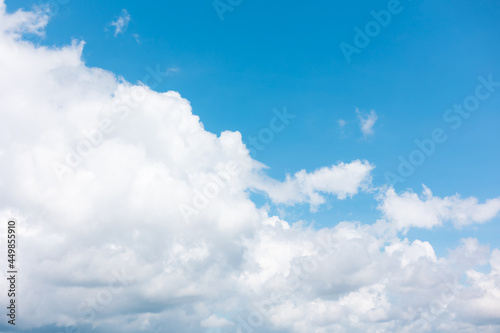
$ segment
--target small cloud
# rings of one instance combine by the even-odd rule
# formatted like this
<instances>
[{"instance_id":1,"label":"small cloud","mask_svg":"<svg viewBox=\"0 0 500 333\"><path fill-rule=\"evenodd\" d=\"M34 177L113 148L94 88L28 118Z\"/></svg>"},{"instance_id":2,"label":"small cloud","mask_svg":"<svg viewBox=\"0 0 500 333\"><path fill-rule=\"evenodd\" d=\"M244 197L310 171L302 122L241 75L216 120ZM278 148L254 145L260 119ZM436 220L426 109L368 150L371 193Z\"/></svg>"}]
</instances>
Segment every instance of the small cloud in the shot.
<instances>
[{"instance_id":1,"label":"small cloud","mask_svg":"<svg viewBox=\"0 0 500 333\"><path fill-rule=\"evenodd\" d=\"M267 194L273 203L291 206L296 204L309 203L311 212L315 212L320 205L326 203L326 195L336 196L339 200L343 200L347 198L355 195L360 191L368 191L371 186L371 172L375 167L366 161L356 160L350 163L339 163L330 167L324 167L308 173L304 170L297 171L293 176L287 175L284 182L277 181L268 177L263 177L254 181L253 188Z\"/></svg>"},{"instance_id":2,"label":"small cloud","mask_svg":"<svg viewBox=\"0 0 500 333\"><path fill-rule=\"evenodd\" d=\"M128 13L126 9L123 9L120 15L116 20L111 22L110 25L115 27L115 31L114 35L115 37L120 33L121 33L125 32L128 26L129 22L131 18L129 13Z\"/></svg>"},{"instance_id":3,"label":"small cloud","mask_svg":"<svg viewBox=\"0 0 500 333\"><path fill-rule=\"evenodd\" d=\"M132 35L137 43L140 45L141 43L139 38L139 34L135 33L137 34L134 34Z\"/></svg>"},{"instance_id":4,"label":"small cloud","mask_svg":"<svg viewBox=\"0 0 500 333\"><path fill-rule=\"evenodd\" d=\"M362 114L357 108L356 111L357 115L358 113L358 118L360 122L360 127L361 131L365 137L374 134L373 127L375 124L378 118L374 110L371 110L369 114Z\"/></svg>"},{"instance_id":5,"label":"small cloud","mask_svg":"<svg viewBox=\"0 0 500 333\"><path fill-rule=\"evenodd\" d=\"M339 119L337 122L340 128L342 128L346 125L346 121L342 119Z\"/></svg>"},{"instance_id":6,"label":"small cloud","mask_svg":"<svg viewBox=\"0 0 500 333\"><path fill-rule=\"evenodd\" d=\"M168 68L166 71L166 75L169 76L173 75L181 70L179 69L181 68L173 67L172 68Z\"/></svg>"}]
</instances>

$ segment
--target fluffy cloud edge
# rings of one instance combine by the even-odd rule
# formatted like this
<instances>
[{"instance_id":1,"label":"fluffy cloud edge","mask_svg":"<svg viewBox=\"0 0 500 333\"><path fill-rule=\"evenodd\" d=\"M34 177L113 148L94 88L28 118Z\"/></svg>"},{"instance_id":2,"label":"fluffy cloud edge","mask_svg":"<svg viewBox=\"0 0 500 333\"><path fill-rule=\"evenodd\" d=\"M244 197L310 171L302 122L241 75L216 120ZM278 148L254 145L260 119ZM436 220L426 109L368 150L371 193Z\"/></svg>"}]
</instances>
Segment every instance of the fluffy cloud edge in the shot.
<instances>
[{"instance_id":1,"label":"fluffy cloud edge","mask_svg":"<svg viewBox=\"0 0 500 333\"><path fill-rule=\"evenodd\" d=\"M309 173L304 169L297 172L292 176L287 175L285 180L281 182L265 177L259 177L255 179L252 187L267 194L273 203L280 204L291 205L303 203L308 203L311 207L311 211L316 211L318 206L326 202L325 195L331 195L341 200L354 196L360 191L367 191L371 189L371 171L376 167L367 161L356 160L349 163L341 162L335 165L320 168Z\"/></svg>"},{"instance_id":2,"label":"fluffy cloud edge","mask_svg":"<svg viewBox=\"0 0 500 333\"><path fill-rule=\"evenodd\" d=\"M486 200L484 203L479 203L477 198L473 197L463 198L458 194L441 198L434 196L429 188L422 184L423 188L421 196L408 190L398 195L392 187L388 189L377 198L380 202L378 208L387 219L394 223L397 229L402 230L407 230L411 227L424 228L429 229L442 225L446 222L452 222L456 228L461 228L469 225L476 224L485 223L495 218L500 211L500 197Z\"/></svg>"}]
</instances>

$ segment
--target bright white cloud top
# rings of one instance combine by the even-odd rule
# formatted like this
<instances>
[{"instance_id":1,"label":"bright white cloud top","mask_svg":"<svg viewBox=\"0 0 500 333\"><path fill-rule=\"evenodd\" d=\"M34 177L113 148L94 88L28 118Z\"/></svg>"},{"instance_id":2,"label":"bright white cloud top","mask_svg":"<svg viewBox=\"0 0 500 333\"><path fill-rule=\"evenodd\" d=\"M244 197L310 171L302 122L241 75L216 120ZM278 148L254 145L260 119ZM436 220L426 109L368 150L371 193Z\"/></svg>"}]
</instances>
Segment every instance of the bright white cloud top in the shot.
<instances>
[{"instance_id":1,"label":"bright white cloud top","mask_svg":"<svg viewBox=\"0 0 500 333\"><path fill-rule=\"evenodd\" d=\"M397 194L391 188L379 195L382 218L369 224L343 221L332 228L316 230L299 223L293 224L271 215L265 208L258 208L249 198L249 190L263 190L273 202L290 205L308 203L312 209L332 198L354 200L360 190L375 194L371 180L372 163L358 160L336 164L313 171L300 171L281 182L264 175L263 165L251 158L238 132L225 131L218 136L205 130L199 118L193 114L189 103L176 92L159 93L140 85L131 84L102 69L87 67L81 58L83 43L75 42L63 48L38 47L19 39L23 33L41 33L48 20L44 11L6 14L4 2L0 0L0 171L1 221L14 217L19 220L21 289L18 329L25 331L46 332L176 332L499 332L500 328L500 250L490 248L469 237L446 257L437 257L430 242L400 238L398 230L415 227L433 228L451 220L456 226L486 222L498 215L500 198L492 199L481 204L474 198L436 197L425 187L422 197L412 193ZM364 132L369 133L377 116L364 124ZM7 290L4 271L0 289ZM0 229L0 238L5 239L5 228ZM477 270L477 265L488 265L486 270Z\"/></svg>"}]
</instances>

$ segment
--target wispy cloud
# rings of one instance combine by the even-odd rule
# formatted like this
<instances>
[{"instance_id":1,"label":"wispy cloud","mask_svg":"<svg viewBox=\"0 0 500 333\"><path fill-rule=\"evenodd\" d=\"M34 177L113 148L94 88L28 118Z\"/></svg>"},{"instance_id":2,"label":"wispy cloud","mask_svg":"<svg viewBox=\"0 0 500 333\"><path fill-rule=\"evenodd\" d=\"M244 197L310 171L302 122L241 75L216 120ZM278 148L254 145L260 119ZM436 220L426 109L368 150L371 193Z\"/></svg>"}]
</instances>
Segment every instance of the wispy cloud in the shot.
<instances>
[{"instance_id":1,"label":"wispy cloud","mask_svg":"<svg viewBox=\"0 0 500 333\"><path fill-rule=\"evenodd\" d=\"M114 36L116 37L119 34L125 32L127 28L130 21L131 17L127 10L123 9L120 14L118 18L114 21L113 21L109 24L115 28Z\"/></svg>"},{"instance_id":2,"label":"wispy cloud","mask_svg":"<svg viewBox=\"0 0 500 333\"><path fill-rule=\"evenodd\" d=\"M358 114L358 118L360 123L360 129L364 136L366 137L374 134L373 127L375 124L378 118L374 110L371 110L369 114L364 114L357 109L356 112Z\"/></svg>"},{"instance_id":3,"label":"wispy cloud","mask_svg":"<svg viewBox=\"0 0 500 333\"><path fill-rule=\"evenodd\" d=\"M342 119L339 119L337 122L339 126L341 129L346 125L346 121Z\"/></svg>"},{"instance_id":4,"label":"wispy cloud","mask_svg":"<svg viewBox=\"0 0 500 333\"><path fill-rule=\"evenodd\" d=\"M140 45L141 43L139 36L139 34L135 33L137 34L134 34L132 35L137 43Z\"/></svg>"}]
</instances>

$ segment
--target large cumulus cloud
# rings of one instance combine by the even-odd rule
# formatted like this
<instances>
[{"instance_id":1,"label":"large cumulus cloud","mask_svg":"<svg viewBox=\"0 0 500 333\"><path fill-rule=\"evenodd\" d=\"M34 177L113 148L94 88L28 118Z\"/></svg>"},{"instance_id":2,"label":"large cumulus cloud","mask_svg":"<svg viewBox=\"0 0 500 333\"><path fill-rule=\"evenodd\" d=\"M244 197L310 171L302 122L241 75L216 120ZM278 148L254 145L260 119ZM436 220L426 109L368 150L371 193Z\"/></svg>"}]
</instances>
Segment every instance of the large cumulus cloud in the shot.
<instances>
[{"instance_id":1,"label":"large cumulus cloud","mask_svg":"<svg viewBox=\"0 0 500 333\"><path fill-rule=\"evenodd\" d=\"M62 48L41 47L22 40L23 33L42 34L49 17L43 9L6 14L4 2L0 0L0 219L17 218L19 229L20 301L20 330L74 332L94 329L99 332L252 332L411 332L434 331L494 332L500 330L500 303L499 252L478 243L476 239L467 239L446 258L438 258L429 242L401 238L397 231L406 227L432 227L440 224L439 219L450 219L458 225L487 221L496 215L498 198L481 206L473 199L437 198L427 191L423 200L412 194L398 195L391 189L378 197L384 218L371 224L341 221L335 227L316 230L304 224L285 221L256 206L249 198L248 190L262 191L275 203L309 203L313 209L329 200L351 200L360 191L374 191L371 180L372 163L357 160L333 165L308 172L304 170L280 182L265 175L262 164L251 158L238 132L209 133L191 109L190 104L176 92L156 92L141 84L131 84L107 71L86 66L81 56L84 43L76 41ZM432 215L414 219L396 209L405 205L423 207ZM489 265L489 272L476 270L477 264ZM4 291L7 282L4 275L0 287Z\"/></svg>"}]
</instances>

